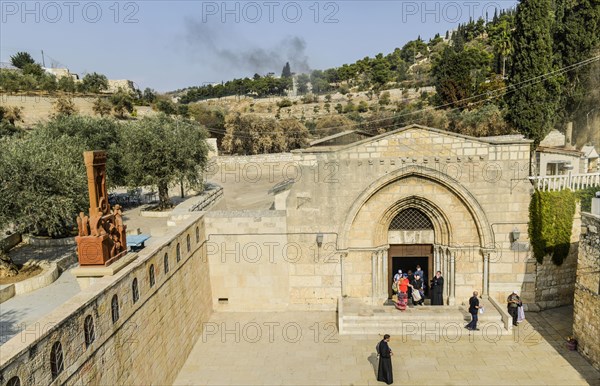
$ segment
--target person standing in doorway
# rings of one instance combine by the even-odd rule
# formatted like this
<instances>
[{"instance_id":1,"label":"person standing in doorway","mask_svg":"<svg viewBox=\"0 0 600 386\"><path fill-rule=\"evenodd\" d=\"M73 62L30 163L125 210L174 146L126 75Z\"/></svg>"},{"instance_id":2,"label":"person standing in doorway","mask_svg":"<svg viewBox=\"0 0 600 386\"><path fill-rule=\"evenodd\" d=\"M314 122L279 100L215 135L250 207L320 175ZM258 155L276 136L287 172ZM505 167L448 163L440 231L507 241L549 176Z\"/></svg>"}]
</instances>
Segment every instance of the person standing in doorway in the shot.
<instances>
[{"instance_id":1,"label":"person standing in doorway","mask_svg":"<svg viewBox=\"0 0 600 386\"><path fill-rule=\"evenodd\" d=\"M413 295L413 305L419 305L423 306L424 301L423 282L423 281L418 273L416 273L415 272L414 279L411 284L412 286L413 292L412 297Z\"/></svg>"},{"instance_id":2,"label":"person standing in doorway","mask_svg":"<svg viewBox=\"0 0 600 386\"><path fill-rule=\"evenodd\" d=\"M393 280L394 281L399 281L402 277L402 271L401 269L394 275Z\"/></svg>"},{"instance_id":3,"label":"person standing in doorway","mask_svg":"<svg viewBox=\"0 0 600 386\"><path fill-rule=\"evenodd\" d=\"M437 271L435 276L432 281L432 295L431 300L432 298L431 305L443 305L443 290L444 280L441 275L441 271Z\"/></svg>"},{"instance_id":4,"label":"person standing in doorway","mask_svg":"<svg viewBox=\"0 0 600 386\"><path fill-rule=\"evenodd\" d=\"M483 307L483 306L479 304L478 293L477 291L473 291L473 296L469 300L469 312L472 318L471 322L465 326L468 330L472 330L479 331L477 327L478 315L479 309Z\"/></svg>"},{"instance_id":5,"label":"person standing in doorway","mask_svg":"<svg viewBox=\"0 0 600 386\"><path fill-rule=\"evenodd\" d=\"M391 357L394 354L389 346L390 336L389 334L385 334L382 340L377 344L376 348L379 359L378 373L377 380L381 382L384 382L389 385L393 383L393 377Z\"/></svg>"},{"instance_id":6,"label":"person standing in doorway","mask_svg":"<svg viewBox=\"0 0 600 386\"><path fill-rule=\"evenodd\" d=\"M418 274L423 282L422 295L424 294L427 288L427 283L426 278L422 269L420 265L417 265L416 268L415 272L415 276Z\"/></svg>"},{"instance_id":7,"label":"person standing in doorway","mask_svg":"<svg viewBox=\"0 0 600 386\"><path fill-rule=\"evenodd\" d=\"M425 279L424 273L420 265L417 265L416 268L414 275L419 275L424 281Z\"/></svg>"},{"instance_id":8,"label":"person standing in doorway","mask_svg":"<svg viewBox=\"0 0 600 386\"><path fill-rule=\"evenodd\" d=\"M409 299L412 299L412 290L413 292L412 284L414 280L414 275L412 271L413 270L408 270L407 276L409 284L408 292L407 294Z\"/></svg>"}]
</instances>

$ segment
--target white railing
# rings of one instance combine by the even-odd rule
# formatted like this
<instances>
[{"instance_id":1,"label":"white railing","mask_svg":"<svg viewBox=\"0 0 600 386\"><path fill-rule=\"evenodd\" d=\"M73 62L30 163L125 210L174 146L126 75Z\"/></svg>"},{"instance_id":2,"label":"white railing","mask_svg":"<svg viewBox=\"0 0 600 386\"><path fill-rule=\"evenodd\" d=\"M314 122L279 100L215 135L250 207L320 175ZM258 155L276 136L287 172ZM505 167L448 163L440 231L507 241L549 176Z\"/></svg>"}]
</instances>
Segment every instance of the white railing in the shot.
<instances>
[{"instance_id":1,"label":"white railing","mask_svg":"<svg viewBox=\"0 0 600 386\"><path fill-rule=\"evenodd\" d=\"M542 191L558 191L568 189L574 191L588 188L589 187L600 186L600 173L574 174L570 172L565 175L557 175L537 177L529 177L535 188Z\"/></svg>"}]
</instances>

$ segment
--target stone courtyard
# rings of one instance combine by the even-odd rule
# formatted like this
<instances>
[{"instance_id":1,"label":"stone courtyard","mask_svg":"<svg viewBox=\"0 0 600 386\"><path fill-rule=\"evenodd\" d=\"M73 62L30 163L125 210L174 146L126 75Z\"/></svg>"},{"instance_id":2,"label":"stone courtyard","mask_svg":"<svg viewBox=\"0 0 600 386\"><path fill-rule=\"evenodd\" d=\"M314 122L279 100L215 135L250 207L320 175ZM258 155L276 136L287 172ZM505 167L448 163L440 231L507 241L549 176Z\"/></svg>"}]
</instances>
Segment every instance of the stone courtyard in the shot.
<instances>
[{"instance_id":1,"label":"stone courtyard","mask_svg":"<svg viewBox=\"0 0 600 386\"><path fill-rule=\"evenodd\" d=\"M273 313L251 312L247 313L215 313L204 326L204 330L175 381L177 385L382 385L376 381L377 359L374 346L381 337L376 335L337 335L336 316L334 312L293 312ZM494 337L464 333L457 337L437 337L430 335L392 336L390 346L393 352L394 385L511 385L600 385L600 374L577 352L568 351L565 346L566 337L570 335L572 323L572 307L562 307L538 313L526 313L526 320L515 329L512 336Z\"/></svg>"}]
</instances>

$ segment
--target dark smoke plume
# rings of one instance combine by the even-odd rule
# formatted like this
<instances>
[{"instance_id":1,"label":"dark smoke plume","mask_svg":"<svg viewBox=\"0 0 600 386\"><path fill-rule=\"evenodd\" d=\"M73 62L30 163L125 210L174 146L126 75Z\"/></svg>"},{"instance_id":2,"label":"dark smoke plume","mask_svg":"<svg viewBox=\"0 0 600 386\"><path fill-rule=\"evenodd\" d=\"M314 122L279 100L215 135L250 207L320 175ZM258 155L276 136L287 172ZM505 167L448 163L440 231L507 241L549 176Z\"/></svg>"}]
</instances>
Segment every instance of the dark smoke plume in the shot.
<instances>
[{"instance_id":1,"label":"dark smoke plume","mask_svg":"<svg viewBox=\"0 0 600 386\"><path fill-rule=\"evenodd\" d=\"M296 36L287 36L270 48L262 48L251 42L245 42L234 33L233 29L224 24L214 26L200 21L187 18L185 22L185 38L189 49L193 51L194 56L217 69L231 68L238 71L242 70L252 74L256 73L263 74L270 72L279 74L285 63L289 61L292 69L295 73L309 72L308 57L306 53L306 43L303 38ZM239 48L230 48L236 44Z\"/></svg>"}]
</instances>

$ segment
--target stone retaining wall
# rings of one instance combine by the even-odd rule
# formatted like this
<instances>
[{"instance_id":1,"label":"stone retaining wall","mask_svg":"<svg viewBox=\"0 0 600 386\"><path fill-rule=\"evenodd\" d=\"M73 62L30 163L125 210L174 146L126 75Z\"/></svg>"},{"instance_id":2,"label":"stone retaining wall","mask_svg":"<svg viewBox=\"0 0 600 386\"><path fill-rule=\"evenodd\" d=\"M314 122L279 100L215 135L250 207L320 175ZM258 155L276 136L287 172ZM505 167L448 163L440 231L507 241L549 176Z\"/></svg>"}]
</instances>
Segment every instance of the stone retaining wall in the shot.
<instances>
[{"instance_id":1,"label":"stone retaining wall","mask_svg":"<svg viewBox=\"0 0 600 386\"><path fill-rule=\"evenodd\" d=\"M292 153L273 153L271 154L262 154L243 156L221 156L215 157L212 161L216 163L267 163L271 162L292 161L295 159Z\"/></svg>"},{"instance_id":2,"label":"stone retaining wall","mask_svg":"<svg viewBox=\"0 0 600 386\"><path fill-rule=\"evenodd\" d=\"M68 246L75 246L76 242L74 237L71 237L56 239L40 237L29 235L23 235L23 240L30 245L42 247Z\"/></svg>"},{"instance_id":3,"label":"stone retaining wall","mask_svg":"<svg viewBox=\"0 0 600 386\"><path fill-rule=\"evenodd\" d=\"M596 216L586 213L582 213L582 230L577 267L577 282L575 287L574 318L573 334L579 343L578 348L579 352L587 358L596 369L600 370L600 216Z\"/></svg>"},{"instance_id":4,"label":"stone retaining wall","mask_svg":"<svg viewBox=\"0 0 600 386\"><path fill-rule=\"evenodd\" d=\"M549 256L545 256L543 264L536 263L536 272L535 307L529 306L527 310L534 311L558 307L573 304L576 277L577 263L581 225L580 205L577 205L572 228L571 239L571 245L569 254L561 265L554 264Z\"/></svg>"},{"instance_id":5,"label":"stone retaining wall","mask_svg":"<svg viewBox=\"0 0 600 386\"><path fill-rule=\"evenodd\" d=\"M45 384L122 384L131 385L172 383L200 334L203 322L207 321L212 312L210 283L206 258L204 220L201 216L195 215L156 241L155 245L142 250L136 260L114 276L102 278L38 321L40 329L14 337L3 345L0 351L0 383L17 376L23 385ZM51 352L60 343L65 369L53 376L51 366ZM84 322L91 319L94 339L86 341ZM134 299L134 280L137 284L139 296ZM155 275L152 283L151 272Z\"/></svg>"}]
</instances>

